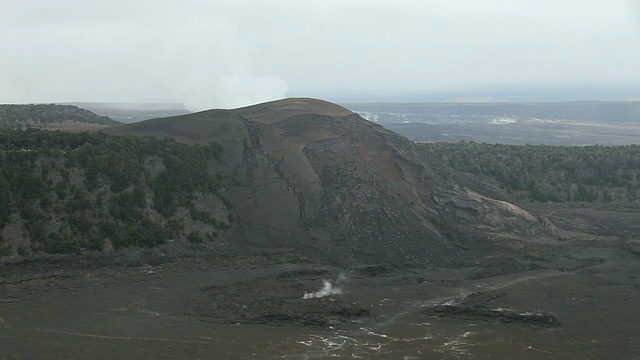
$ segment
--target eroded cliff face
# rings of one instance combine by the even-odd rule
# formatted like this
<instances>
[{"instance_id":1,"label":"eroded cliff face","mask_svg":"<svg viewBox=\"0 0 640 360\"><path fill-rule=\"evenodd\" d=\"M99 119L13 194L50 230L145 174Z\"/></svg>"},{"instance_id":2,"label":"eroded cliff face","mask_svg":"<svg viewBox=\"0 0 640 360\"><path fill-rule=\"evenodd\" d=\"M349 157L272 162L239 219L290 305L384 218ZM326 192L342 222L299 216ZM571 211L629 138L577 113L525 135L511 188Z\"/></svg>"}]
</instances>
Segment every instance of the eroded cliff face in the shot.
<instances>
[{"instance_id":1,"label":"eroded cliff face","mask_svg":"<svg viewBox=\"0 0 640 360\"><path fill-rule=\"evenodd\" d=\"M298 248L310 257L338 263L408 262L431 265L439 265L454 262L467 237L518 239L525 243L530 236L544 236L550 231L546 222L512 204L489 198L456 183L455 174L440 164L430 164L413 143L337 105L314 99L288 99L230 111L205 112L176 118L149 120L181 123L183 127L197 120L200 130L195 141L218 141L224 148L222 163L226 179L224 193L237 220L226 236L236 242L259 246L277 246ZM507 246L499 241L492 241L490 247ZM178 134L177 139L187 139L184 134Z\"/></svg>"},{"instance_id":2,"label":"eroded cliff face","mask_svg":"<svg viewBox=\"0 0 640 360\"><path fill-rule=\"evenodd\" d=\"M459 244L465 237L482 235L487 238L505 237L525 240L530 236L547 232L546 223L514 205L485 197L456 183L455 176L444 167L428 163L411 142L336 105L308 99L294 99L235 110L244 120L249 137L245 144L243 162L231 176L237 183L228 189L246 239L257 244L268 242L279 245L301 247L313 254L339 261L409 261L419 263L439 264L455 261ZM493 242L491 246L503 246L501 242Z\"/></svg>"}]
</instances>

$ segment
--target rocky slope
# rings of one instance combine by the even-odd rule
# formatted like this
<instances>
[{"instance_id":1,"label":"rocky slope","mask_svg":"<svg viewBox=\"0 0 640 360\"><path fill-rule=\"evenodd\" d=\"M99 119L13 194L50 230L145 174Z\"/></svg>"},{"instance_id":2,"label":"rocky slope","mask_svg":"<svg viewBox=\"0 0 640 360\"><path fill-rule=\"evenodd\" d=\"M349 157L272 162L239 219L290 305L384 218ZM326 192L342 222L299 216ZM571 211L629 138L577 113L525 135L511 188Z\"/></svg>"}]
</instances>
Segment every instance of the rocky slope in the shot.
<instances>
[{"instance_id":1,"label":"rocky slope","mask_svg":"<svg viewBox=\"0 0 640 360\"><path fill-rule=\"evenodd\" d=\"M490 198L469 187L469 182L459 181L455 172L438 163L429 163L422 150L406 139L379 126L340 106L316 99L288 99L232 110L213 110L170 118L156 119L109 129L110 133L139 135L170 136L181 142L194 143L219 142L224 149L221 164L224 175L224 194L237 221L222 236L234 243L261 246L295 248L309 258L339 264L346 263L407 262L425 265L439 265L454 262L462 255L502 249L512 251L537 247L553 230L549 223L510 203Z\"/></svg>"}]
</instances>

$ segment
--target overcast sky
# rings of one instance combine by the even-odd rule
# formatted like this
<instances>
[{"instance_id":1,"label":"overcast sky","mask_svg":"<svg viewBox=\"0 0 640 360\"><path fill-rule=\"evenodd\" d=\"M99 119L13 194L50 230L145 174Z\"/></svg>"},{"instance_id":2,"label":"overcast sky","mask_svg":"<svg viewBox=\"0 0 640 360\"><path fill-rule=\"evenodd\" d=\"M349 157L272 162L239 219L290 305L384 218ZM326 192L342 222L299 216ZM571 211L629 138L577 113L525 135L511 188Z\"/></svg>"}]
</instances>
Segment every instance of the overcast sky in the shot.
<instances>
[{"instance_id":1,"label":"overcast sky","mask_svg":"<svg viewBox=\"0 0 640 360\"><path fill-rule=\"evenodd\" d=\"M0 103L96 101L117 102L181 102L193 110L217 107L234 107L289 96L319 96L331 98L352 95L358 96L447 91L502 86L582 84L640 84L640 7L637 0L339 0L207 0L0 0Z\"/></svg>"}]
</instances>

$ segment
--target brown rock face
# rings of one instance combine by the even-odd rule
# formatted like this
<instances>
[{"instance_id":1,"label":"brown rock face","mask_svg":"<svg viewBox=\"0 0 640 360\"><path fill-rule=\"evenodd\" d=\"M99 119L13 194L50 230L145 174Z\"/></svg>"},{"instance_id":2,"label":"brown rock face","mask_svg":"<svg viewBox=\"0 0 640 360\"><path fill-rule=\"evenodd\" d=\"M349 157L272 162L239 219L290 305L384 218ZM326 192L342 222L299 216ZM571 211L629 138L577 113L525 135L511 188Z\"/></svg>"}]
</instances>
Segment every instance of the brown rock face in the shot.
<instances>
[{"instance_id":1,"label":"brown rock face","mask_svg":"<svg viewBox=\"0 0 640 360\"><path fill-rule=\"evenodd\" d=\"M547 231L545 222L512 204L488 198L472 190L457 184L453 173L441 165L429 163L422 150L406 139L381 127L338 105L314 99L287 99L228 111L214 110L172 118L158 119L119 127L116 132L144 135L173 136L179 141L194 142L217 141L224 147L223 163L226 179L225 194L238 221L226 235L230 240L261 246L278 246L299 248L310 257L338 264L394 262L405 262L434 265L456 261L458 245L468 237L525 239L532 234L541 234ZM489 246L503 246L498 240Z\"/></svg>"}]
</instances>

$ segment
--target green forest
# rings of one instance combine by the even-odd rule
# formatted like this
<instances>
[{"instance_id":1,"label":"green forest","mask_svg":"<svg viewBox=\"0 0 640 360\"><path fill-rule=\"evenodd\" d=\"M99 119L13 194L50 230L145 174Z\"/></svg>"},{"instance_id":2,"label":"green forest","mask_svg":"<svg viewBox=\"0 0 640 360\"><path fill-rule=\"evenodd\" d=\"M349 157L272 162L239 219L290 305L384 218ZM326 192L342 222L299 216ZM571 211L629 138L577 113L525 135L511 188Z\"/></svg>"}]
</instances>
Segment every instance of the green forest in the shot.
<instances>
[{"instance_id":1,"label":"green forest","mask_svg":"<svg viewBox=\"0 0 640 360\"><path fill-rule=\"evenodd\" d=\"M163 139L105 135L101 133L72 133L53 131L0 129L0 230L10 225L24 233L13 237L30 239L14 250L20 253L44 252L49 253L77 253L89 250L102 250L107 239L115 249L128 246L149 247L164 243L168 239L182 239L198 241L214 236L214 232L205 233L185 232L184 218L177 213L178 208L188 209L188 220L208 225L214 229L221 229L226 225L205 209L199 208L193 202L195 192L217 194L223 176L216 170L222 149L217 143L186 145L168 138ZM0 253L8 254L11 250L7 240L0 238Z\"/></svg>"},{"instance_id":2,"label":"green forest","mask_svg":"<svg viewBox=\"0 0 640 360\"><path fill-rule=\"evenodd\" d=\"M220 168L222 148L218 143L184 144L169 138L118 136L92 132L74 133L31 129L17 130L0 129L0 251L0 255L43 253L78 253L128 247L153 247L171 240L198 242L214 240L220 231L228 228L233 220L231 204L220 192L224 180ZM484 144L471 142L441 143L418 144L433 162L443 163L458 171L475 175L493 182L517 200L542 202L634 202L639 200L640 146L586 146L582 147Z\"/></svg>"},{"instance_id":3,"label":"green forest","mask_svg":"<svg viewBox=\"0 0 640 360\"><path fill-rule=\"evenodd\" d=\"M452 143L441 142L421 144L428 156L442 161L456 170L477 175L497 181L502 189L521 200L544 202L631 202L639 199L640 157L640 145L616 146L582 146L510 145L463 142Z\"/></svg>"},{"instance_id":4,"label":"green forest","mask_svg":"<svg viewBox=\"0 0 640 360\"><path fill-rule=\"evenodd\" d=\"M88 110L70 105L40 104L15 105L11 104L0 104L0 127L5 127L15 129L23 129L41 126L48 123L60 123L64 121L69 121L102 125L116 125L120 123L106 116L100 116Z\"/></svg>"}]
</instances>

